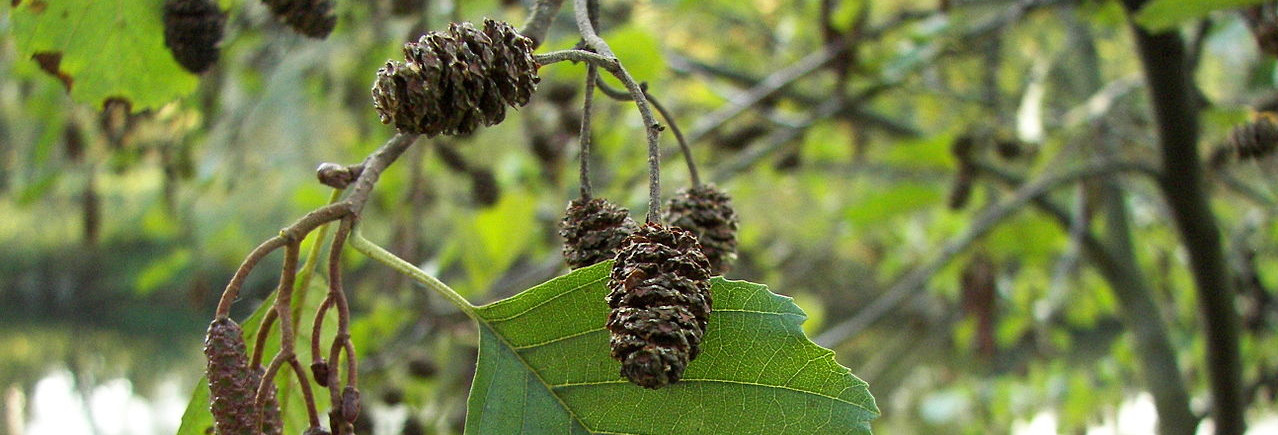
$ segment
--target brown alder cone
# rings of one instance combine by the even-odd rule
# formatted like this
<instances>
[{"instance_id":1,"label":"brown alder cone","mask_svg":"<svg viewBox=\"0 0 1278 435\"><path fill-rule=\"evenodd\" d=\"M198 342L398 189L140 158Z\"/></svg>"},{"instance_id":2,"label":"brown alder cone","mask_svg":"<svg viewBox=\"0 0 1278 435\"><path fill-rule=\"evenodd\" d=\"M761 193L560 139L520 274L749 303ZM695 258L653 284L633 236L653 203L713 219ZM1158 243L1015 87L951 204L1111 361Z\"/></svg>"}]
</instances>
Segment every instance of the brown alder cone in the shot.
<instances>
[{"instance_id":1,"label":"brown alder cone","mask_svg":"<svg viewBox=\"0 0 1278 435\"><path fill-rule=\"evenodd\" d=\"M560 236L564 238L563 256L567 265L573 269L581 268L614 258L623 241L636 229L637 225L629 215L629 211L601 198L587 200L578 199L571 201L561 222Z\"/></svg>"},{"instance_id":2,"label":"brown alder cone","mask_svg":"<svg viewBox=\"0 0 1278 435\"><path fill-rule=\"evenodd\" d=\"M1256 117L1255 121L1234 127L1229 136L1229 142L1236 152L1238 159L1245 160L1262 158L1272 153L1278 146L1278 121L1274 113L1266 112Z\"/></svg>"},{"instance_id":3,"label":"brown alder cone","mask_svg":"<svg viewBox=\"0 0 1278 435\"><path fill-rule=\"evenodd\" d=\"M390 61L378 71L372 92L374 105L383 123L392 124L400 131L428 136L469 134L480 126L494 125L504 120L506 106L518 107L527 104L540 80L537 74L538 64L532 59L532 41L518 34L510 24L486 19L482 30L469 23L452 23L447 31L426 33L418 41L404 44L405 62Z\"/></svg>"},{"instance_id":4,"label":"brown alder cone","mask_svg":"<svg viewBox=\"0 0 1278 435\"><path fill-rule=\"evenodd\" d=\"M721 275L728 271L737 257L737 234L739 223L729 195L711 185L702 185L681 190L669 200L665 212L665 220L673 226L685 229L693 233L701 245L703 253L709 262L711 275Z\"/></svg>"},{"instance_id":5,"label":"brown alder cone","mask_svg":"<svg viewBox=\"0 0 1278 435\"><path fill-rule=\"evenodd\" d=\"M322 39L328 36L336 25L336 18L333 11L333 2L329 0L263 0L274 15L297 32L309 37Z\"/></svg>"},{"instance_id":6,"label":"brown alder cone","mask_svg":"<svg viewBox=\"0 0 1278 435\"><path fill-rule=\"evenodd\" d=\"M606 299L611 308L606 325L611 333L611 356L622 363L621 374L632 382L645 388L656 389L679 381L689 362L697 357L711 308L709 265L695 237L689 232L679 228L650 223L642 226L626 239L618 254L608 282L610 292Z\"/></svg>"},{"instance_id":7,"label":"brown alder cone","mask_svg":"<svg viewBox=\"0 0 1278 435\"><path fill-rule=\"evenodd\" d=\"M226 19L226 14L220 10L215 0L165 0L163 12L165 44L182 67L193 73L201 73L208 70L219 58L219 44L223 34L223 29Z\"/></svg>"},{"instance_id":8,"label":"brown alder cone","mask_svg":"<svg viewBox=\"0 0 1278 435\"><path fill-rule=\"evenodd\" d=\"M248 361L243 333L239 325L229 318L221 317L211 322L205 341L204 352L207 359L206 373L210 390L211 409L214 419L214 434L239 434L256 433L260 427L254 407L256 396L257 379L256 372L248 368Z\"/></svg>"}]
</instances>

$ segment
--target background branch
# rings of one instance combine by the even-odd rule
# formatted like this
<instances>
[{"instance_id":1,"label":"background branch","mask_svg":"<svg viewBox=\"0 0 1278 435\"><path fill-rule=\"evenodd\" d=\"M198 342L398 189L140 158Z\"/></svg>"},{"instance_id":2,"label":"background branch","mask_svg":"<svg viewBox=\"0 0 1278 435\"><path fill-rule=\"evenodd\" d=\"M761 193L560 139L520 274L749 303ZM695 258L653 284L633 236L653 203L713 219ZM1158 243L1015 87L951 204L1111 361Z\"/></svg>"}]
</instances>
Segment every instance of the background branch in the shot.
<instances>
[{"instance_id":1,"label":"background branch","mask_svg":"<svg viewBox=\"0 0 1278 435\"><path fill-rule=\"evenodd\" d=\"M546 38L550 27L564 0L537 0L531 8L527 19L519 31L520 34L533 40L533 49L537 49Z\"/></svg>"},{"instance_id":2,"label":"background branch","mask_svg":"<svg viewBox=\"0 0 1278 435\"><path fill-rule=\"evenodd\" d=\"M1222 238L1203 183L1201 159L1198 153L1198 101L1186 54L1184 42L1176 30L1153 35L1133 22L1131 28L1143 65L1156 121L1164 169L1158 183L1188 252L1207 343L1206 352L1207 368L1213 400L1213 416L1217 435L1243 434L1245 426L1241 376L1242 367L1239 350L1239 320L1234 304L1234 293L1224 255ZM1129 12L1134 13L1145 4L1146 0L1123 0Z\"/></svg>"},{"instance_id":3,"label":"background branch","mask_svg":"<svg viewBox=\"0 0 1278 435\"><path fill-rule=\"evenodd\" d=\"M1136 172L1151 175L1154 169L1142 163L1116 161L1104 161L1090 164L1054 175L1050 175L1019 188L1011 198L986 211L963 233L946 244L929 260L913 269L901 278L889 289L851 318L834 325L813 340L822 346L833 347L853 337L888 313L911 295L916 293L941 269L973 243L985 235L1006 218L1022 208L1033 199L1043 196L1055 188L1087 178L1122 172Z\"/></svg>"}]
</instances>

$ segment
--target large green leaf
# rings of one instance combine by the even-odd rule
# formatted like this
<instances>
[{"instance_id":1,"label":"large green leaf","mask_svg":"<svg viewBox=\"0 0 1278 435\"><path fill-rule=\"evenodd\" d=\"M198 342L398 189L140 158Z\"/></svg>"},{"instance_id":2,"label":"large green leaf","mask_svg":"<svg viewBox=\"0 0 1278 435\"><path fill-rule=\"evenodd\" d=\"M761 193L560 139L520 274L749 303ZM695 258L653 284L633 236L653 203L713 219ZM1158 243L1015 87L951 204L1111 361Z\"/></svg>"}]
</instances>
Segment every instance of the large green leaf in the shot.
<instances>
[{"instance_id":1,"label":"large green leaf","mask_svg":"<svg viewBox=\"0 0 1278 435\"><path fill-rule=\"evenodd\" d=\"M1152 31L1159 31L1168 30L1183 22L1204 17L1213 11L1236 8L1264 3L1270 0L1154 0L1147 3L1135 16L1136 23Z\"/></svg>"},{"instance_id":2,"label":"large green leaf","mask_svg":"<svg viewBox=\"0 0 1278 435\"><path fill-rule=\"evenodd\" d=\"M806 315L787 297L774 294L761 284L713 279L714 307L700 357L690 364L682 381L656 391L635 386L619 376L619 364L609 357L608 333L603 327L607 313L605 283L610 261L572 272L510 298L477 309L481 322L479 361L469 400L466 431L470 433L597 433L626 434L651 433L870 433L869 422L880 414L866 384L834 360L834 353L811 342L800 328Z\"/></svg>"},{"instance_id":3,"label":"large green leaf","mask_svg":"<svg viewBox=\"0 0 1278 435\"><path fill-rule=\"evenodd\" d=\"M134 108L139 110L163 104L194 91L198 79L180 67L164 45L161 0L16 0L11 10L12 32L21 56L34 61L38 53L46 71L59 76L76 101L97 104L110 97L121 97L132 101Z\"/></svg>"}]
</instances>

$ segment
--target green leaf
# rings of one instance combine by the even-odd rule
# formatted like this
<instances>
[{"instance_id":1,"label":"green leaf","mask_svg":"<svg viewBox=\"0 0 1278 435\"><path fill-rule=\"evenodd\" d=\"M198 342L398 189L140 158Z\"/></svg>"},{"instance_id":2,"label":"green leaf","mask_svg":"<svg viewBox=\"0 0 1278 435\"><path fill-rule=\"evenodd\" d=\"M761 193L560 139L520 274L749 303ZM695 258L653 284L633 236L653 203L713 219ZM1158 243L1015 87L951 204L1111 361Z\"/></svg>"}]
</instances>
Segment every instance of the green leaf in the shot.
<instances>
[{"instance_id":1,"label":"green leaf","mask_svg":"<svg viewBox=\"0 0 1278 435\"><path fill-rule=\"evenodd\" d=\"M908 214L917 210L931 208L940 200L941 194L935 186L918 183L902 183L881 190L867 193L860 199L846 208L846 217L848 222L859 228L870 227L904 214Z\"/></svg>"},{"instance_id":2,"label":"green leaf","mask_svg":"<svg viewBox=\"0 0 1278 435\"><path fill-rule=\"evenodd\" d=\"M834 353L811 342L800 328L806 317L790 298L772 293L765 286L741 281L713 280L714 311L710 318L701 356L690 364L682 381L655 391L635 386L619 376L619 363L609 358L609 333L602 327L608 312L605 283L611 261L572 272L510 298L477 309L481 321L479 361L468 404L467 433L870 433L869 422L880 414L866 384L834 360Z\"/></svg>"},{"instance_id":3,"label":"green leaf","mask_svg":"<svg viewBox=\"0 0 1278 435\"><path fill-rule=\"evenodd\" d=\"M665 58L660 49L662 45L658 39L648 30L638 26L628 25L606 32L602 36L629 73L637 82L656 81L666 70ZM615 87L623 89L622 84L609 74L601 70L600 75Z\"/></svg>"},{"instance_id":4,"label":"green leaf","mask_svg":"<svg viewBox=\"0 0 1278 435\"><path fill-rule=\"evenodd\" d=\"M1135 21L1140 25L1151 31L1157 32L1169 30L1186 21L1202 18L1214 11L1261 4L1269 0L1153 0L1135 14Z\"/></svg>"},{"instance_id":5,"label":"green leaf","mask_svg":"<svg viewBox=\"0 0 1278 435\"><path fill-rule=\"evenodd\" d=\"M55 70L76 101L97 104L110 97L120 97L132 101L134 111L161 105L195 91L198 77L182 70L163 43L162 0L26 0L16 2L11 12L12 32L22 59L33 59L39 53L61 55Z\"/></svg>"}]
</instances>

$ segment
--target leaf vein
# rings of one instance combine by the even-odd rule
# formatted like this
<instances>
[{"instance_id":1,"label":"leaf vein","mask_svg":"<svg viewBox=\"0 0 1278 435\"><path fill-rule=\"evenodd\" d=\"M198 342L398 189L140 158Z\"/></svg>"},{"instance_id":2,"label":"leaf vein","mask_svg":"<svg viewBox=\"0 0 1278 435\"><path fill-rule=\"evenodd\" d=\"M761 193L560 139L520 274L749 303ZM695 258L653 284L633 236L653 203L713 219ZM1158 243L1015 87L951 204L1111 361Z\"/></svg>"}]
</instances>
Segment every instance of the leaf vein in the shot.
<instances>
[{"instance_id":1,"label":"leaf vein","mask_svg":"<svg viewBox=\"0 0 1278 435\"><path fill-rule=\"evenodd\" d=\"M583 331L582 331L536 343L518 346L513 346L512 349L517 351L529 349L551 344L577 337L587 335L592 333L605 331L605 328L595 328Z\"/></svg>"},{"instance_id":2,"label":"leaf vein","mask_svg":"<svg viewBox=\"0 0 1278 435\"><path fill-rule=\"evenodd\" d=\"M487 322L492 323L507 321L514 319L526 314L540 307L560 298L578 291L584 288L605 280L606 276L601 278L585 282L569 290L561 292L545 300L528 307L522 311L508 316L497 318L489 318ZM484 307L486 311L491 309L496 305L491 305Z\"/></svg>"}]
</instances>

